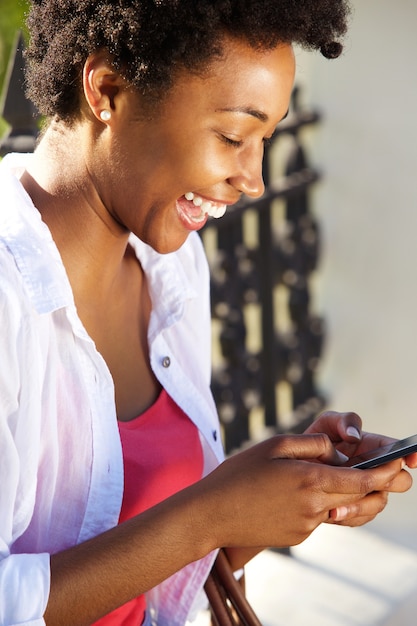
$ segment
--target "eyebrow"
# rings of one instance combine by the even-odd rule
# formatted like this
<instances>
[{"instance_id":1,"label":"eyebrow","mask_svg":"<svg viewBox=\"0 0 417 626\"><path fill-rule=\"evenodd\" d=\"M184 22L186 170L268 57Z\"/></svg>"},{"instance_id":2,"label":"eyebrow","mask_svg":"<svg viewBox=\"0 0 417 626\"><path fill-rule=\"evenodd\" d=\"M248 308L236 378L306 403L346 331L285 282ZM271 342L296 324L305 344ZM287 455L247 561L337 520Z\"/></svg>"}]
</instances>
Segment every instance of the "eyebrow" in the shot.
<instances>
[{"instance_id":1,"label":"eyebrow","mask_svg":"<svg viewBox=\"0 0 417 626\"><path fill-rule=\"evenodd\" d=\"M248 107L231 107L229 108L224 108L218 109L215 111L222 112L243 113L254 117L264 123L266 123L269 119L267 114L259 110Z\"/></svg>"},{"instance_id":2,"label":"eyebrow","mask_svg":"<svg viewBox=\"0 0 417 626\"><path fill-rule=\"evenodd\" d=\"M269 122L269 116L265 113L259 110L248 107L232 107L228 108L223 108L215 110L218 112L224 112L241 113L249 115L254 117L264 123ZM284 120L289 114L289 108L283 117L282 117L280 121Z\"/></svg>"}]
</instances>

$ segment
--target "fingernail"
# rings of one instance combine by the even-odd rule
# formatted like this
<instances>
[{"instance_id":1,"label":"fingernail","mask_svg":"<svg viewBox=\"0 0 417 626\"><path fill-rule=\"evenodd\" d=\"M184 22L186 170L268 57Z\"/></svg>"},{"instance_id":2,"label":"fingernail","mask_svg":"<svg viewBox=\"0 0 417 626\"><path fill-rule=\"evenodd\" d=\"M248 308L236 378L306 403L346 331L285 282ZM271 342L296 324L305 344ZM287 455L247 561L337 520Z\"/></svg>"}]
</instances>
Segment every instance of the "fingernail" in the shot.
<instances>
[{"instance_id":1,"label":"fingernail","mask_svg":"<svg viewBox=\"0 0 417 626\"><path fill-rule=\"evenodd\" d=\"M353 426L349 426L346 431L348 435L357 439L361 439L361 435L357 428Z\"/></svg>"},{"instance_id":2,"label":"fingernail","mask_svg":"<svg viewBox=\"0 0 417 626\"><path fill-rule=\"evenodd\" d=\"M340 506L342 507L338 507L335 509L336 513L335 521L339 521L347 517L348 513L348 508L344 506Z\"/></svg>"},{"instance_id":3,"label":"fingernail","mask_svg":"<svg viewBox=\"0 0 417 626\"><path fill-rule=\"evenodd\" d=\"M341 462L345 463L346 462L349 460L349 457L343 453L338 450L336 450L338 456Z\"/></svg>"}]
</instances>

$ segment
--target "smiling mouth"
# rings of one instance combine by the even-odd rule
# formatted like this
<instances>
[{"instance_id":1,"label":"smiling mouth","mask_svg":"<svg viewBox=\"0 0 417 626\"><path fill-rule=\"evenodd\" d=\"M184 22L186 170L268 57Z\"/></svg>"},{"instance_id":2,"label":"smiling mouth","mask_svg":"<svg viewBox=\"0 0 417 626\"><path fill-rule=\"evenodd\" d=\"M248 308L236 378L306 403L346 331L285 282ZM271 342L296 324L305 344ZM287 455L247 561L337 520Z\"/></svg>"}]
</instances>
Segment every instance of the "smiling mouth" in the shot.
<instances>
[{"instance_id":1,"label":"smiling mouth","mask_svg":"<svg viewBox=\"0 0 417 626\"><path fill-rule=\"evenodd\" d=\"M226 204L215 203L203 198L197 194L191 192L187 192L184 197L188 201L189 209L188 213L191 219L198 222L206 219L206 215L217 219L222 217L225 213L227 208Z\"/></svg>"}]
</instances>

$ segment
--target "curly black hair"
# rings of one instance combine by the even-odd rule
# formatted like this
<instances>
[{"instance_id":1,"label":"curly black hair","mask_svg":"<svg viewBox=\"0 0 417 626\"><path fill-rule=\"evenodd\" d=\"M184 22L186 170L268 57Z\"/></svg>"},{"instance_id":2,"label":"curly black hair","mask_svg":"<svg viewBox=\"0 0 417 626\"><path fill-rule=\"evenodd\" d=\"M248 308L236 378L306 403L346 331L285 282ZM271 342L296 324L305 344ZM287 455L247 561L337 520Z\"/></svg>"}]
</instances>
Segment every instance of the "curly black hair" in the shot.
<instances>
[{"instance_id":1,"label":"curly black hair","mask_svg":"<svg viewBox=\"0 0 417 626\"><path fill-rule=\"evenodd\" d=\"M149 101L161 98L171 87L176 70L186 69L192 72L202 72L216 55L221 55L222 36L231 35L246 41L255 48L269 49L280 43L294 43L308 49L316 49L330 59L340 55L342 46L338 41L346 32L349 9L348 0L32 0L27 22L30 33L30 42L26 54L28 63L27 80L28 94L42 114L68 120L74 119L78 111L82 67L89 54L100 48L109 50L114 66L121 75Z\"/></svg>"}]
</instances>

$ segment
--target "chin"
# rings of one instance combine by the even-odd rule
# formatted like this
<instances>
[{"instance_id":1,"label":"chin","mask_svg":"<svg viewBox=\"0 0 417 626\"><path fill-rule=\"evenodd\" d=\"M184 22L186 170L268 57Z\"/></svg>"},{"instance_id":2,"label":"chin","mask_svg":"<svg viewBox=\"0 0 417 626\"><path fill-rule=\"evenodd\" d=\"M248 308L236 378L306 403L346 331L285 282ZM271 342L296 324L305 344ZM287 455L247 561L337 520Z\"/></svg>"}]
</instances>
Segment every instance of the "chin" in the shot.
<instances>
[{"instance_id":1,"label":"chin","mask_svg":"<svg viewBox=\"0 0 417 626\"><path fill-rule=\"evenodd\" d=\"M187 233L181 238L179 237L175 239L172 237L166 241L161 241L160 239L147 242L157 253L162 254L167 254L175 252L184 244L188 237L189 233Z\"/></svg>"}]
</instances>

